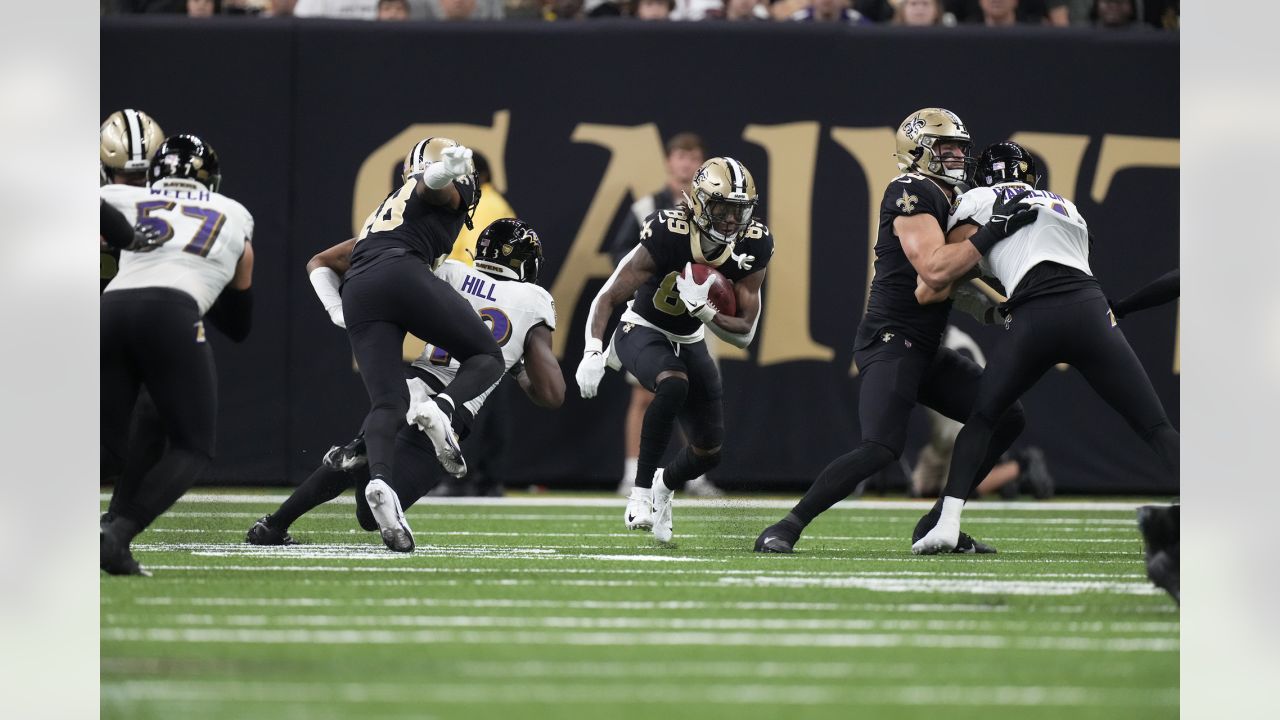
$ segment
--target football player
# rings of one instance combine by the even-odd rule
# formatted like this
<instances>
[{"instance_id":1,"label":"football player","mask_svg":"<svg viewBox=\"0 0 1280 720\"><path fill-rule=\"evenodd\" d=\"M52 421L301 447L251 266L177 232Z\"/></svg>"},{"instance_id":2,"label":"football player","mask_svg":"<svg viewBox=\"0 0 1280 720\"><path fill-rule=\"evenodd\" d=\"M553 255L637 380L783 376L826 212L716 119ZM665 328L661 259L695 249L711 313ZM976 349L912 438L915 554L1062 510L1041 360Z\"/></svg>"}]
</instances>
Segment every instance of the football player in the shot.
<instances>
[{"instance_id":1,"label":"football player","mask_svg":"<svg viewBox=\"0 0 1280 720\"><path fill-rule=\"evenodd\" d=\"M970 480L989 452L997 421L1051 366L1066 362L1081 373L1097 393L1129 423L1176 478L1179 468L1179 434L1170 423L1146 373L1118 325L1101 288L1089 266L1090 235L1087 224L1072 201L1036 187L1038 175L1035 159L1017 143L1001 142L984 149L977 166L980 186L962 195L948 222L948 242L975 246L984 271L1012 291L1004 305L1006 339L991 355L970 414L957 438L943 497L940 520L911 547L917 555L952 551L959 541L961 512L970 490ZM1034 223L1023 226L995 245L981 228L1008 220L1001 217L1012 202L1034 214ZM952 282L922 275L916 295L923 302L942 302L949 294Z\"/></svg>"},{"instance_id":2,"label":"football player","mask_svg":"<svg viewBox=\"0 0 1280 720\"><path fill-rule=\"evenodd\" d=\"M112 113L100 126L100 185L119 184L142 187L146 185L149 162L165 137L159 125L145 112L132 109L125 109ZM100 249L100 279L102 290L117 271L121 249L105 242Z\"/></svg>"},{"instance_id":3,"label":"football player","mask_svg":"<svg viewBox=\"0 0 1280 720\"><path fill-rule=\"evenodd\" d=\"M393 474L395 440L411 401L403 379L402 348L406 332L433 344L448 347L460 365L448 393L440 393L423 409L424 428L445 470L460 478L466 472L465 461L451 422L456 409L477 397L500 379L503 371L503 356L488 327L447 282L432 273L447 258L462 226L469 225L480 195L471 150L446 137L431 137L418 142L404 160L401 184L369 215L360 234L352 242L350 261L339 295L337 275L331 271L313 278L329 311L340 310L371 404L365 427L371 477L389 482Z\"/></svg>"},{"instance_id":4,"label":"football player","mask_svg":"<svg viewBox=\"0 0 1280 720\"><path fill-rule=\"evenodd\" d=\"M100 189L101 197L156 239L157 246L146 252L123 251L118 274L101 295L101 443L105 452L122 459L128 451L129 420L141 386L147 389L158 410L169 446L122 502L114 503L102 526L100 568L112 574L145 574L130 552L130 541L168 508L190 487L213 456L216 413L216 381L212 351L205 338L203 316L230 287L246 333L251 309L253 217L240 203L218 192L221 178L217 154L211 146L192 134L167 137L150 162L147 187L108 185Z\"/></svg>"},{"instance_id":5,"label":"football player","mask_svg":"<svg viewBox=\"0 0 1280 720\"><path fill-rule=\"evenodd\" d=\"M754 337L761 309L760 291L775 244L767 226L752 216L758 200L755 183L745 165L730 157L716 157L702 163L682 204L675 209L654 211L641 225L638 245L624 257L592 302L587 321L585 351L575 376L583 398L594 398L606 368L604 332L613 309L631 297L609 344L609 366L628 370L654 397L644 416L635 484L623 514L627 529L652 530L655 539L667 543L672 537L672 497L688 480L707 473L719 463L724 432L721 378L704 342L705 329L739 348L746 348ZM714 279L693 280L691 263L713 266L734 282L737 315L721 314L707 297ZM690 442L664 470L656 468L679 419Z\"/></svg>"},{"instance_id":6,"label":"football player","mask_svg":"<svg viewBox=\"0 0 1280 720\"><path fill-rule=\"evenodd\" d=\"M914 296L918 277L934 283L954 281L973 266L978 253L973 244L947 245L944 233L952 201L972 175L971 136L958 116L944 108L925 108L909 115L897 129L895 158L902 173L887 184L881 205L874 274L867 309L856 335L854 358L861 376L858 411L863 440L850 452L835 459L822 471L801 500L783 520L765 529L755 541L756 552L791 553L804 528L823 512L852 493L860 483L902 455L910 412L917 402L953 419L963 421L972 407L982 369L957 351L941 346L951 305L950 301L922 306ZM996 423L989 453L965 480L976 486L1025 426L1020 405L1014 405ZM1003 224L984 227L982 237L998 239L1035 219L1030 210L1024 210ZM913 542L934 526L941 501L916 525ZM955 550L962 552L995 552L965 535Z\"/></svg>"},{"instance_id":7,"label":"football player","mask_svg":"<svg viewBox=\"0 0 1280 720\"><path fill-rule=\"evenodd\" d=\"M541 241L533 228L521 220L506 218L494 221L482 231L475 244L474 268L456 260L447 260L434 273L470 304L469 311L483 319L503 353L505 371L512 375L534 404L554 409L563 403L564 380L551 346L555 322L555 305L548 292L537 285L543 258ZM333 498L354 483L357 488L357 516L364 530L379 529L386 545L394 551L411 552L415 541L402 512L441 481L440 470L432 445L415 425L402 425L396 439L396 472L389 484L385 479L368 479L362 439L330 450L322 464L275 512L260 519L248 532L245 542L262 545L294 544L287 529L300 515ZM423 406L434 405L432 397L450 389L461 364L440 346L429 344L408 369L407 383L412 400L407 417L421 419ZM348 269L350 240L316 256L308 266L311 272L322 266L340 275ZM452 417L455 430L462 438L497 383L459 407Z\"/></svg>"}]
</instances>

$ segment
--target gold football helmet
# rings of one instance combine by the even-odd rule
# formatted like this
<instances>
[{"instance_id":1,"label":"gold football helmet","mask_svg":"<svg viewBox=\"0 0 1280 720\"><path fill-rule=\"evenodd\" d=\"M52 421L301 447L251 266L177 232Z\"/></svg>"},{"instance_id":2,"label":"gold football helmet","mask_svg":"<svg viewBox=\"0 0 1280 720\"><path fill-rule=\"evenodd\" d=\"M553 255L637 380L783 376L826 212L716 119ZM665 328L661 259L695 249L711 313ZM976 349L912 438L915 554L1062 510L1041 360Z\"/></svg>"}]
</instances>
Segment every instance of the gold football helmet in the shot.
<instances>
[{"instance_id":1,"label":"gold football helmet","mask_svg":"<svg viewBox=\"0 0 1280 720\"><path fill-rule=\"evenodd\" d=\"M742 163L730 157L715 157L704 162L695 173L691 187L692 193L685 196L694 222L702 233L714 241L727 244L736 240L744 233L750 224L753 211L758 199L756 187L752 175Z\"/></svg>"},{"instance_id":2,"label":"gold football helmet","mask_svg":"<svg viewBox=\"0 0 1280 720\"><path fill-rule=\"evenodd\" d=\"M909 115L902 123L896 133L896 150L894 154L899 169L904 172L917 172L954 185L968 182L977 163L971 154L972 141L962 120L951 111L941 108L924 108ZM944 159L937 154L936 145L940 141L957 141L963 146L963 157Z\"/></svg>"},{"instance_id":3,"label":"gold football helmet","mask_svg":"<svg viewBox=\"0 0 1280 720\"><path fill-rule=\"evenodd\" d=\"M100 183L137 181L129 184L145 185L149 162L165 139L163 132L158 124L144 112L132 109L125 109L112 113L100 127Z\"/></svg>"}]
</instances>

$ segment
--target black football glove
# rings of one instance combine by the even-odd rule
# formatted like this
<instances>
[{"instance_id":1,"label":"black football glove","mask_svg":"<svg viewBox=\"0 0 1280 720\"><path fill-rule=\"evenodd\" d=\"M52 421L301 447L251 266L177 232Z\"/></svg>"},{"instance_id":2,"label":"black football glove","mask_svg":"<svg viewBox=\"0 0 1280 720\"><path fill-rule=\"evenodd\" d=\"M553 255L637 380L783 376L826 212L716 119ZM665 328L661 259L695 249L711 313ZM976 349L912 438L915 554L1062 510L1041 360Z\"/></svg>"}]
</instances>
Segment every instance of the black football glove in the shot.
<instances>
[{"instance_id":1,"label":"black football glove","mask_svg":"<svg viewBox=\"0 0 1280 720\"><path fill-rule=\"evenodd\" d=\"M993 207L993 213L989 221L969 239L983 256L998 242L1008 237L1036 220L1038 211L1035 207L1019 204L1031 191L1024 191L1006 199L998 198Z\"/></svg>"},{"instance_id":2,"label":"black football glove","mask_svg":"<svg viewBox=\"0 0 1280 720\"><path fill-rule=\"evenodd\" d=\"M143 253L152 251L164 244L170 238L162 238L160 232L154 225L149 223L145 224L134 225L134 239L124 250Z\"/></svg>"}]
</instances>

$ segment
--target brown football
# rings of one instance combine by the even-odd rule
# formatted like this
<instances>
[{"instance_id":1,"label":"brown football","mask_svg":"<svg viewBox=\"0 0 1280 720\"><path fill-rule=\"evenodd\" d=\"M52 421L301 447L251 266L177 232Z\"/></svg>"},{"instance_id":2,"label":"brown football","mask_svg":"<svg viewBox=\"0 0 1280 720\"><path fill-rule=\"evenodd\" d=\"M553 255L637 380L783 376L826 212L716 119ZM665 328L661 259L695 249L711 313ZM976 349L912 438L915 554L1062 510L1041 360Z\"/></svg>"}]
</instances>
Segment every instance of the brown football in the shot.
<instances>
[{"instance_id":1,"label":"brown football","mask_svg":"<svg viewBox=\"0 0 1280 720\"><path fill-rule=\"evenodd\" d=\"M692 275L695 282L702 283L709 276L716 278L708 296L710 301L720 313L727 315L736 315L736 296L733 282L713 267L701 264L692 264Z\"/></svg>"}]
</instances>

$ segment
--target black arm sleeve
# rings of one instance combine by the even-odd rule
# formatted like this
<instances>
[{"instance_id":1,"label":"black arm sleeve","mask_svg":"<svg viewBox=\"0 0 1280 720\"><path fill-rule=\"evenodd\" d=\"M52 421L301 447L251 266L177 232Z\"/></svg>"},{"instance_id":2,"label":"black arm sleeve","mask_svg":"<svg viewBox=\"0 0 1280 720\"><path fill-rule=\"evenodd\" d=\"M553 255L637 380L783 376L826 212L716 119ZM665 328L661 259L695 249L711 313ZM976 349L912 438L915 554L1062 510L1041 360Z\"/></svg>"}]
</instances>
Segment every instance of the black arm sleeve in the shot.
<instances>
[{"instance_id":1,"label":"black arm sleeve","mask_svg":"<svg viewBox=\"0 0 1280 720\"><path fill-rule=\"evenodd\" d=\"M1174 269L1113 305L1112 309L1115 315L1122 318L1130 313L1171 302L1180 296L1180 269Z\"/></svg>"},{"instance_id":2,"label":"black arm sleeve","mask_svg":"<svg viewBox=\"0 0 1280 720\"><path fill-rule=\"evenodd\" d=\"M113 247L120 249L128 248L134 242L134 229L122 213L104 200L100 200L100 233L107 243Z\"/></svg>"},{"instance_id":3,"label":"black arm sleeve","mask_svg":"<svg viewBox=\"0 0 1280 720\"><path fill-rule=\"evenodd\" d=\"M252 289L238 290L227 285L205 317L220 331L234 342L242 342L248 335L252 326L252 308L253 304Z\"/></svg>"}]
</instances>

